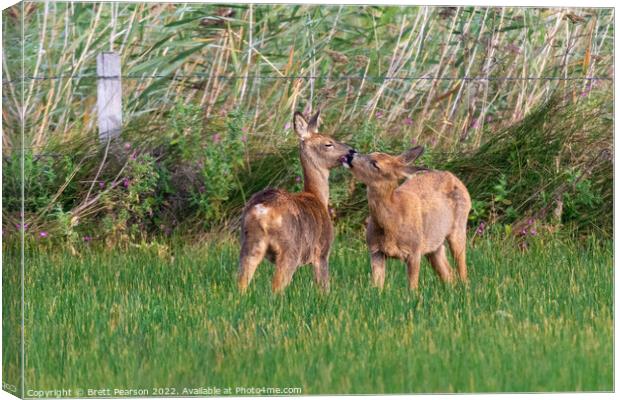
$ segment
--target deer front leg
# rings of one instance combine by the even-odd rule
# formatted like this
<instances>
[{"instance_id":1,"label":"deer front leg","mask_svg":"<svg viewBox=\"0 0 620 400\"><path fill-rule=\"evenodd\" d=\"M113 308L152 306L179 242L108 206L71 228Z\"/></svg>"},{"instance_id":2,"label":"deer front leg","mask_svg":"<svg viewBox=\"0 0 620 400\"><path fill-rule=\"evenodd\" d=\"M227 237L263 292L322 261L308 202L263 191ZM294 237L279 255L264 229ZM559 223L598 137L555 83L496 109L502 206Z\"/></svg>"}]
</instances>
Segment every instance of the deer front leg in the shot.
<instances>
[{"instance_id":1,"label":"deer front leg","mask_svg":"<svg viewBox=\"0 0 620 400\"><path fill-rule=\"evenodd\" d=\"M420 265L421 255L418 253L414 253L409 256L406 261L408 270L409 289L414 290L418 288Z\"/></svg>"},{"instance_id":2,"label":"deer front leg","mask_svg":"<svg viewBox=\"0 0 620 400\"><path fill-rule=\"evenodd\" d=\"M377 251L370 254L371 260L372 282L375 287L382 289L384 285L385 277L385 268L386 258L384 253L380 251Z\"/></svg>"}]
</instances>

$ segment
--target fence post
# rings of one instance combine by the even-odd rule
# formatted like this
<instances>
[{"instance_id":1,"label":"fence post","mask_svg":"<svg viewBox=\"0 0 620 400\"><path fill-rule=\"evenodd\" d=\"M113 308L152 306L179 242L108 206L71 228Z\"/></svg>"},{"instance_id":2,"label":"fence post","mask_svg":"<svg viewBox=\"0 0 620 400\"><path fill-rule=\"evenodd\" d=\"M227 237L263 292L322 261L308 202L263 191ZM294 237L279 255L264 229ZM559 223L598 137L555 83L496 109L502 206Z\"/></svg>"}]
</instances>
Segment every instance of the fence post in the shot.
<instances>
[{"instance_id":1,"label":"fence post","mask_svg":"<svg viewBox=\"0 0 620 400\"><path fill-rule=\"evenodd\" d=\"M105 142L120 135L122 123L122 107L121 64L120 57L117 53L111 52L102 52L97 57L97 74L98 78L97 95L99 138L101 142Z\"/></svg>"}]
</instances>

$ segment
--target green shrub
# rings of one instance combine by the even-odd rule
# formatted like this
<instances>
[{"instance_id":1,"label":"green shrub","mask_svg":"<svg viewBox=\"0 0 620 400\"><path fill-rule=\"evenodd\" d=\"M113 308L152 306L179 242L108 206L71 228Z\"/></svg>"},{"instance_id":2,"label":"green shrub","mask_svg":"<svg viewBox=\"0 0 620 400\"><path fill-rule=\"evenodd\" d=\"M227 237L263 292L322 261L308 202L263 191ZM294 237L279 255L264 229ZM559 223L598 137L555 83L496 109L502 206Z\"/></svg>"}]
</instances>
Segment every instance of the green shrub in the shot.
<instances>
[{"instance_id":1,"label":"green shrub","mask_svg":"<svg viewBox=\"0 0 620 400\"><path fill-rule=\"evenodd\" d=\"M159 180L159 175L153 157L147 153L135 156L131 156L128 162L125 175L121 179L120 183L104 196L102 201L106 207L106 212L103 217L103 232L108 240L118 240L123 241L140 239L145 237L149 230L156 226L155 214L161 202L157 192Z\"/></svg>"},{"instance_id":2,"label":"green shrub","mask_svg":"<svg viewBox=\"0 0 620 400\"><path fill-rule=\"evenodd\" d=\"M243 131L243 114L239 112L229 113L226 133L216 133L211 136L211 143L207 143L203 148L200 163L201 182L199 188L191 194L192 205L196 207L198 212L204 219L206 225L211 226L225 218L223 204L230 199L231 192L238 184L237 176L244 164L243 158L244 154L246 137Z\"/></svg>"},{"instance_id":3,"label":"green shrub","mask_svg":"<svg viewBox=\"0 0 620 400\"><path fill-rule=\"evenodd\" d=\"M89 144L76 143L61 157L45 157L27 152L24 159L26 191L25 208L28 217L37 216L37 223L61 238L77 241L85 236L123 242L145 240L151 235L170 234L175 228L182 232L234 227L243 206L251 195L269 186L299 191L304 187L296 137L282 135L282 142L268 144L260 132L246 132L249 119L240 109L205 122L201 107L179 103L168 111L165 126L152 126L137 120L124 130L122 140L111 144L103 166L105 147L94 141ZM611 120L604 118L610 111L604 95L593 100L572 103L554 97L517 124L492 135L478 148L449 153L436 146L429 146L419 164L451 171L464 181L472 197L471 226L475 227L497 223L509 230L511 225L533 217L553 204L559 192L564 203L561 221L568 229L611 234L613 166L607 157L591 162L597 153L610 150ZM368 213L365 188L343 167L331 171L330 205L335 212L337 225L353 231L361 230ZM343 140L362 152L377 151L398 154L410 146L402 134L381 130L372 118L351 129ZM9 224L17 222L21 204L20 161L17 151L4 157L3 188L4 213ZM553 221L548 209L546 214L538 216L544 223ZM85 200L95 201L84 209Z\"/></svg>"}]
</instances>

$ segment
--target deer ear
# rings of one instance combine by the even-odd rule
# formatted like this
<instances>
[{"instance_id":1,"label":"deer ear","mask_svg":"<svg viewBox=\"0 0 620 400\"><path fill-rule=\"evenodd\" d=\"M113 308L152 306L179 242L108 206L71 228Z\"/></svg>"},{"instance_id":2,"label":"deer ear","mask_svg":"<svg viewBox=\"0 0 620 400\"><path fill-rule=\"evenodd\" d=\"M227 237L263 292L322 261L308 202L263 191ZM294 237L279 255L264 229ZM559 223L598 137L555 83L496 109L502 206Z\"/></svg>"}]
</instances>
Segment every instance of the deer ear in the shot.
<instances>
[{"instance_id":1,"label":"deer ear","mask_svg":"<svg viewBox=\"0 0 620 400\"><path fill-rule=\"evenodd\" d=\"M308 123L308 130L313 133L318 133L319 123L320 111L321 113L320 107L315 114L311 117Z\"/></svg>"},{"instance_id":2,"label":"deer ear","mask_svg":"<svg viewBox=\"0 0 620 400\"><path fill-rule=\"evenodd\" d=\"M398 157L406 164L409 164L413 162L422 155L424 151L424 147L422 146L417 146L415 147L410 149L406 151Z\"/></svg>"},{"instance_id":3,"label":"deer ear","mask_svg":"<svg viewBox=\"0 0 620 400\"><path fill-rule=\"evenodd\" d=\"M301 112L298 111L294 113L293 124L295 132L297 133L301 140L307 139L310 135L309 124Z\"/></svg>"}]
</instances>

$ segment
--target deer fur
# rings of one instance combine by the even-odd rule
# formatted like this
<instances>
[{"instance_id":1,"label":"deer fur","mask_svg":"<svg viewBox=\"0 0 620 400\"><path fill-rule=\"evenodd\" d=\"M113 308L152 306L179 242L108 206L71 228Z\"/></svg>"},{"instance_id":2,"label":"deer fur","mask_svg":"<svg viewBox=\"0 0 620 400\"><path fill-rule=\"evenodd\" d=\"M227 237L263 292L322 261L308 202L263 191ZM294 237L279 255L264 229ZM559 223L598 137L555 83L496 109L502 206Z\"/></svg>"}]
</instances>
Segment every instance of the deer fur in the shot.
<instances>
[{"instance_id":1,"label":"deer fur","mask_svg":"<svg viewBox=\"0 0 620 400\"><path fill-rule=\"evenodd\" d=\"M333 238L333 230L328 208L329 192L328 182L330 169L346 164L347 157L351 157L354 152L352 148L318 132L319 111L308 121L301 113L295 112L293 120L294 129L299 137L299 148L304 180L304 190L300 193L292 193L279 189L268 188L254 195L245 206L242 216L241 237L241 250L239 266L238 285L242 293L246 290L261 260L265 257L276 265L272 281L272 290L279 293L288 286L294 273L303 264L313 264L316 282L326 291L329 287L329 272L328 259Z\"/></svg>"},{"instance_id":2,"label":"deer fur","mask_svg":"<svg viewBox=\"0 0 620 400\"><path fill-rule=\"evenodd\" d=\"M467 282L466 252L466 226L471 204L469 193L463 183L450 172L431 170L410 166L423 152L423 147L417 146L399 156L394 156L382 153L373 153L366 155L356 154L348 160L351 170L356 179L366 184L370 215L367 221L367 231L366 238L370 253L373 285L383 288L385 277L385 261L387 257L396 258L407 263L409 286L412 290L418 287L419 273L421 256L426 255L439 277L445 282L451 282L453 278L452 270L446 256L444 241L447 241L458 267L459 277ZM403 184L398 183L406 178Z\"/></svg>"}]
</instances>

